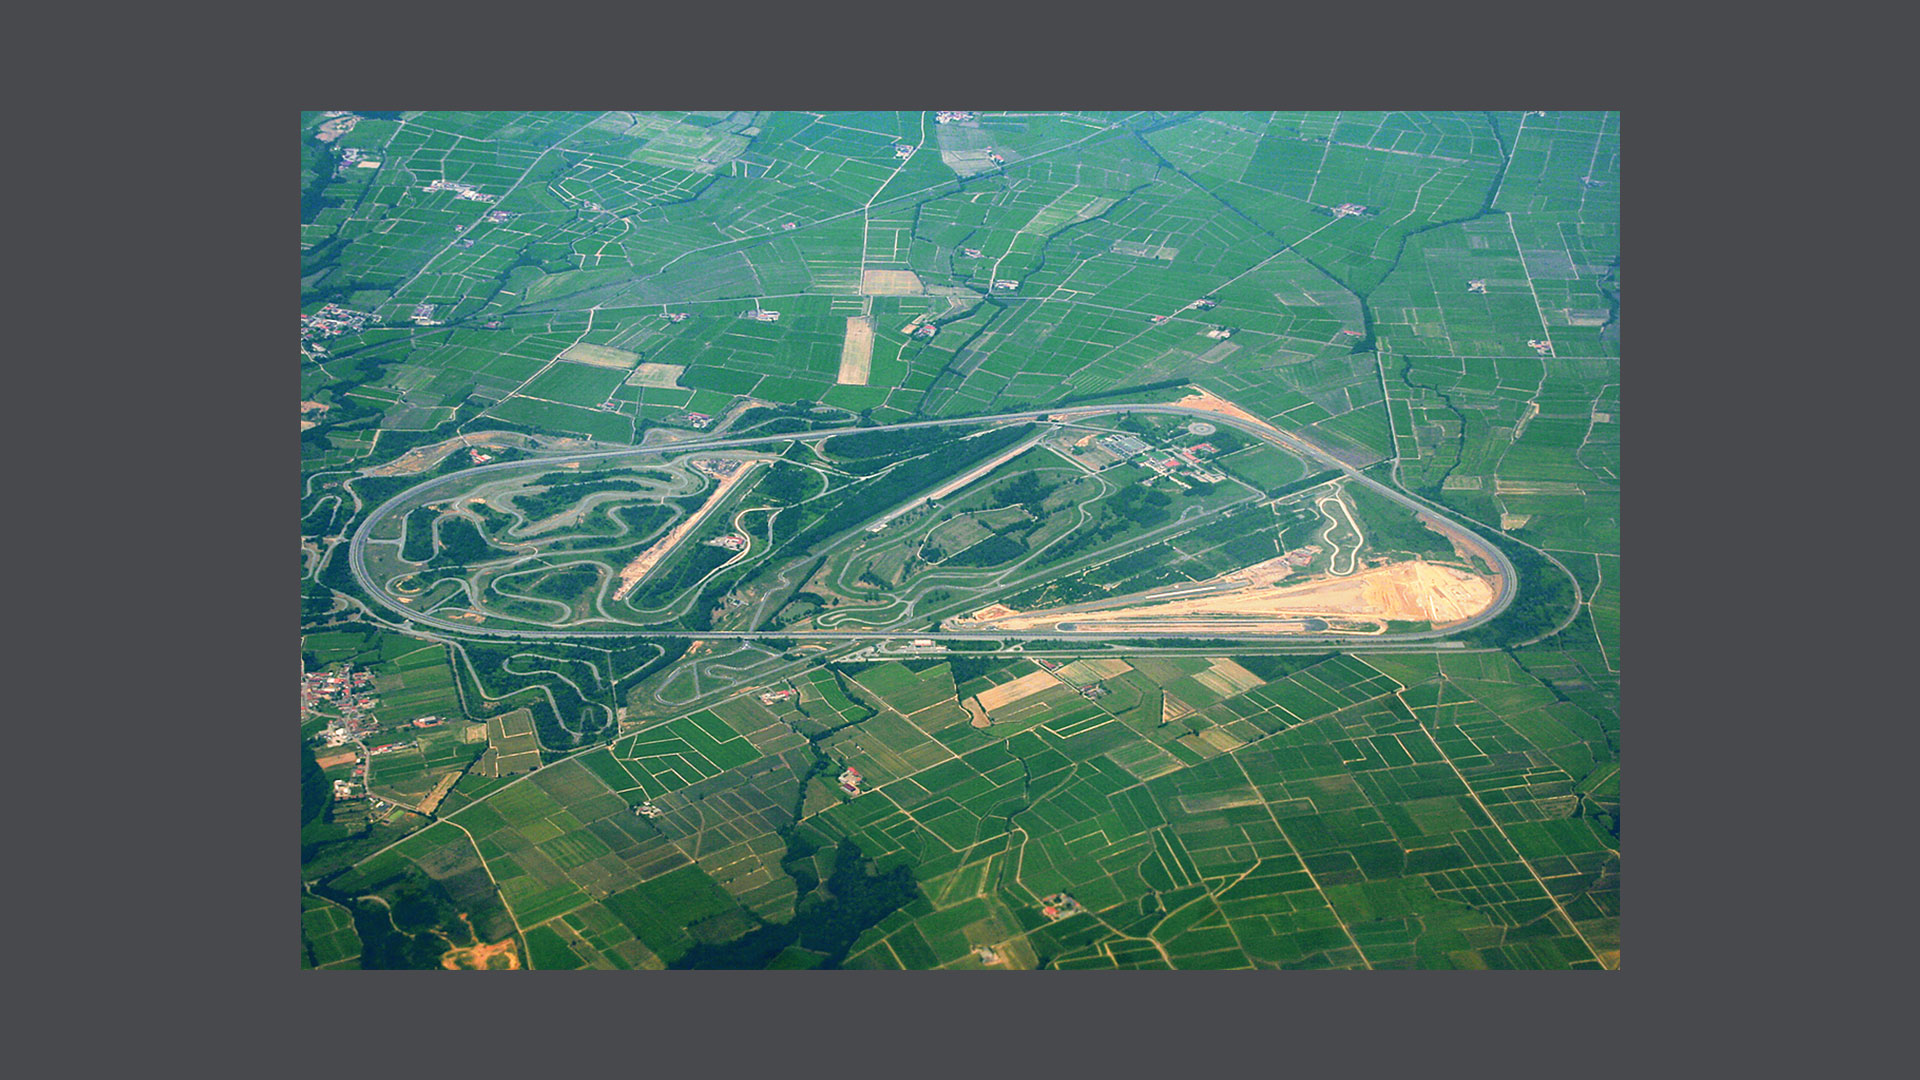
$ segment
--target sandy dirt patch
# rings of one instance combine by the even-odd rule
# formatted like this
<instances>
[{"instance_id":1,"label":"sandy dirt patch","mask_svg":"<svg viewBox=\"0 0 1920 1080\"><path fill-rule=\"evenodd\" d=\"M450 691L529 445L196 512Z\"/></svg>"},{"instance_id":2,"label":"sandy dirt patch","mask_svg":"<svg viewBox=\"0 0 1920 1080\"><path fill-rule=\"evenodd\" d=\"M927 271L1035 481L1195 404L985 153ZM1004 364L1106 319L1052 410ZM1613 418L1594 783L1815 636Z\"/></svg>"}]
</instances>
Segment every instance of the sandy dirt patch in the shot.
<instances>
[{"instance_id":1,"label":"sandy dirt patch","mask_svg":"<svg viewBox=\"0 0 1920 1080\"><path fill-rule=\"evenodd\" d=\"M433 787L415 806L415 811L423 815L431 815L437 808L461 777L462 773L456 770L444 774Z\"/></svg>"},{"instance_id":2,"label":"sandy dirt patch","mask_svg":"<svg viewBox=\"0 0 1920 1080\"><path fill-rule=\"evenodd\" d=\"M1531 420L1540 414L1541 408L1538 401L1529 403L1513 429L1511 437L1516 441L1520 439Z\"/></svg>"},{"instance_id":3,"label":"sandy dirt patch","mask_svg":"<svg viewBox=\"0 0 1920 1080\"><path fill-rule=\"evenodd\" d=\"M1232 341L1223 341L1201 354L1196 358L1198 362L1211 364L1219 362L1240 349L1240 343Z\"/></svg>"},{"instance_id":4,"label":"sandy dirt patch","mask_svg":"<svg viewBox=\"0 0 1920 1080\"><path fill-rule=\"evenodd\" d=\"M1269 624L1274 632L1299 632L1306 617L1353 616L1368 620L1431 621L1437 628L1473 617L1493 603L1496 581L1452 567L1415 560L1368 569L1341 578L1322 577L1287 586L1265 586L1265 574L1251 573L1267 564L1213 580L1231 586L1205 595L1080 612L1058 610L1031 612L996 619L986 628L1006 630L1050 630L1058 623L1070 623L1080 632L1144 629L1143 623L1164 627L1180 626L1260 629Z\"/></svg>"},{"instance_id":5,"label":"sandy dirt patch","mask_svg":"<svg viewBox=\"0 0 1920 1080\"><path fill-rule=\"evenodd\" d=\"M1074 661L1062 667L1059 672L1060 677L1070 682L1081 684L1096 682L1123 674L1134 669L1124 660L1101 658L1087 658Z\"/></svg>"},{"instance_id":6,"label":"sandy dirt patch","mask_svg":"<svg viewBox=\"0 0 1920 1080\"><path fill-rule=\"evenodd\" d=\"M981 692L977 697L980 707L987 712L1006 706L1059 684L1059 680L1050 672L1042 670L1028 674L1008 683Z\"/></svg>"},{"instance_id":7,"label":"sandy dirt patch","mask_svg":"<svg viewBox=\"0 0 1920 1080\"><path fill-rule=\"evenodd\" d=\"M357 760L357 751L350 750L345 752L316 758L316 763L322 770L344 764L350 764Z\"/></svg>"},{"instance_id":8,"label":"sandy dirt patch","mask_svg":"<svg viewBox=\"0 0 1920 1080\"><path fill-rule=\"evenodd\" d=\"M612 347L580 343L570 347L557 356L558 360L576 362L592 366L624 370L632 367L639 358L637 353Z\"/></svg>"},{"instance_id":9,"label":"sandy dirt patch","mask_svg":"<svg viewBox=\"0 0 1920 1080\"><path fill-rule=\"evenodd\" d=\"M861 294L872 296L918 295L924 292L924 285L913 271L868 269L862 273Z\"/></svg>"},{"instance_id":10,"label":"sandy dirt patch","mask_svg":"<svg viewBox=\"0 0 1920 1080\"><path fill-rule=\"evenodd\" d=\"M969 697L961 703L969 715L971 726L978 728L985 728L990 726L990 720L976 697Z\"/></svg>"},{"instance_id":11,"label":"sandy dirt patch","mask_svg":"<svg viewBox=\"0 0 1920 1080\"><path fill-rule=\"evenodd\" d=\"M677 388L679 379L684 373L686 366L649 362L637 364L624 385L634 385L657 388Z\"/></svg>"},{"instance_id":12,"label":"sandy dirt patch","mask_svg":"<svg viewBox=\"0 0 1920 1080\"><path fill-rule=\"evenodd\" d=\"M1095 196L1069 191L1041 210L1023 227L1022 231L1045 235L1056 231L1064 226L1089 220L1103 213L1118 201L1114 197Z\"/></svg>"},{"instance_id":13,"label":"sandy dirt patch","mask_svg":"<svg viewBox=\"0 0 1920 1080\"><path fill-rule=\"evenodd\" d=\"M1233 696L1261 685L1263 680L1229 658L1214 658L1208 670L1198 674L1195 679L1227 696Z\"/></svg>"},{"instance_id":14,"label":"sandy dirt patch","mask_svg":"<svg viewBox=\"0 0 1920 1080\"><path fill-rule=\"evenodd\" d=\"M869 377L875 330L872 318L861 316L846 318L846 332L839 364L837 383L841 385L866 385Z\"/></svg>"},{"instance_id":15,"label":"sandy dirt patch","mask_svg":"<svg viewBox=\"0 0 1920 1080\"><path fill-rule=\"evenodd\" d=\"M1579 484L1571 482L1553 481L1525 481L1496 478L1495 489L1497 494L1544 495L1585 495L1584 488Z\"/></svg>"},{"instance_id":16,"label":"sandy dirt patch","mask_svg":"<svg viewBox=\"0 0 1920 1080\"><path fill-rule=\"evenodd\" d=\"M1218 793L1199 795L1182 795L1176 797L1183 811L1189 814L1202 814L1249 806L1264 805L1258 793L1246 788L1241 788Z\"/></svg>"},{"instance_id":17,"label":"sandy dirt patch","mask_svg":"<svg viewBox=\"0 0 1920 1080\"><path fill-rule=\"evenodd\" d=\"M1253 423L1263 428L1274 430L1269 422L1202 388L1194 387L1194 392L1174 402L1177 406L1203 410Z\"/></svg>"},{"instance_id":18,"label":"sandy dirt patch","mask_svg":"<svg viewBox=\"0 0 1920 1080\"><path fill-rule=\"evenodd\" d=\"M479 944L470 947L450 949L442 958L442 968L449 970L520 970L518 950L514 939L510 937L491 945ZM458 917L471 929L471 920L465 912ZM494 960L503 960L502 964L495 964Z\"/></svg>"},{"instance_id":19,"label":"sandy dirt patch","mask_svg":"<svg viewBox=\"0 0 1920 1080\"><path fill-rule=\"evenodd\" d=\"M675 549L682 540L699 526L722 501L726 493L751 474L758 461L748 461L741 464L730 476L719 478L713 490L702 507L639 555L620 571L621 583L612 596L615 601L624 599L656 565Z\"/></svg>"},{"instance_id":20,"label":"sandy dirt patch","mask_svg":"<svg viewBox=\"0 0 1920 1080\"><path fill-rule=\"evenodd\" d=\"M1222 752L1229 752L1245 744L1243 741L1220 728L1216 727L1207 729L1199 734L1199 739L1214 748Z\"/></svg>"},{"instance_id":21,"label":"sandy dirt patch","mask_svg":"<svg viewBox=\"0 0 1920 1080\"><path fill-rule=\"evenodd\" d=\"M349 115L326 120L315 133L316 140L323 142L332 142L351 131L359 122L361 117L354 115Z\"/></svg>"},{"instance_id":22,"label":"sandy dirt patch","mask_svg":"<svg viewBox=\"0 0 1920 1080\"><path fill-rule=\"evenodd\" d=\"M531 436L519 432L487 431L453 437L441 442L414 448L388 463L365 470L364 475L381 477L419 474L437 466L451 454L466 447L500 448L509 447L522 449L532 447L561 451L594 449L594 445L585 440L565 437Z\"/></svg>"}]
</instances>

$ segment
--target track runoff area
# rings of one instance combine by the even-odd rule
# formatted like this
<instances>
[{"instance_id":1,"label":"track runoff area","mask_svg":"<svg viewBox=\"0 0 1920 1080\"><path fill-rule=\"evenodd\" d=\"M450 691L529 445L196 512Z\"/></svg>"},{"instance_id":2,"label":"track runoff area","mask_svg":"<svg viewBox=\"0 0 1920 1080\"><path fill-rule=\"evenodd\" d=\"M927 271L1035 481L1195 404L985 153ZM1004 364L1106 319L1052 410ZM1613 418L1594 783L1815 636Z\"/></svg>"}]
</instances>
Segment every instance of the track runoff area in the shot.
<instances>
[{"instance_id":1,"label":"track runoff area","mask_svg":"<svg viewBox=\"0 0 1920 1080\"><path fill-rule=\"evenodd\" d=\"M1431 503L1379 482L1304 437L1281 430L1222 402L1223 408L1151 403L1123 403L1075 406L864 427L848 427L775 435L688 440L652 447L632 447L537 457L545 465L627 458L644 458L907 429L1020 422L1063 423L1098 416L1144 413L1183 415L1230 427L1319 465L1344 473L1349 480L1430 519L1472 547L1497 573L1498 588L1491 604L1471 618L1439 630L1394 634L1384 639L1329 633L1255 633L1223 631L1200 634L1206 639L1279 645L1387 650L1455 636L1491 621L1508 608L1517 590L1517 570L1502 550ZM702 631L679 629L575 629L547 631L481 627L432 616L400 605L372 580L365 563L365 546L375 528L399 507L439 489L468 483L480 475L527 466L527 460L477 466L433 478L389 498L362 522L349 542L349 567L356 581L372 600L412 625L435 628L465 637L522 640L677 637L698 640L758 640L883 641L901 639L996 641L1120 641L1140 643L1155 636L1137 631L945 631L925 629Z\"/></svg>"}]
</instances>

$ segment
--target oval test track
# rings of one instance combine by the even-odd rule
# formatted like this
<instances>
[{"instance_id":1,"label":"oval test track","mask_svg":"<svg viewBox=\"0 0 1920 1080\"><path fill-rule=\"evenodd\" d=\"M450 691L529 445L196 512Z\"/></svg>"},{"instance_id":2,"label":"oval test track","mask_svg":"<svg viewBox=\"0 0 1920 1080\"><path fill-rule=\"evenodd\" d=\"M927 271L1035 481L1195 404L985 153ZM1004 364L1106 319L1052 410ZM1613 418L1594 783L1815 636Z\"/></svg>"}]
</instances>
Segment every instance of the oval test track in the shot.
<instances>
[{"instance_id":1,"label":"oval test track","mask_svg":"<svg viewBox=\"0 0 1920 1080\"><path fill-rule=\"evenodd\" d=\"M678 637L694 639L850 639L915 638L974 640L1060 639L1060 633L974 633L931 630L795 631L693 631L673 629L567 630L525 630L476 627L405 608L375 585L366 570L364 549L373 529L397 507L420 496L489 472L630 457L655 457L780 442L821 440L841 435L944 426L981 425L1019 421L1045 424L1051 417L1078 418L1139 412L1190 416L1231 427L1302 458L1333 469L1418 514L1425 514L1473 541L1478 553L1497 571L1498 587L1493 602L1480 614L1442 630L1390 635L1390 644L1449 637L1489 622L1508 607L1517 591L1517 572L1504 551L1436 506L1372 479L1307 439L1271 426L1212 410L1171 404L1118 403L1021 410L1017 412L762 436L685 440L652 447L631 447L539 457L473 467L429 479L391 497L368 515L349 540L349 569L367 596L408 622L470 637L551 640L591 637ZM1221 633L1217 638L1268 643L1302 642L1368 645L1366 641L1352 642L1340 635ZM1081 634L1087 640L1135 640L1141 634Z\"/></svg>"}]
</instances>

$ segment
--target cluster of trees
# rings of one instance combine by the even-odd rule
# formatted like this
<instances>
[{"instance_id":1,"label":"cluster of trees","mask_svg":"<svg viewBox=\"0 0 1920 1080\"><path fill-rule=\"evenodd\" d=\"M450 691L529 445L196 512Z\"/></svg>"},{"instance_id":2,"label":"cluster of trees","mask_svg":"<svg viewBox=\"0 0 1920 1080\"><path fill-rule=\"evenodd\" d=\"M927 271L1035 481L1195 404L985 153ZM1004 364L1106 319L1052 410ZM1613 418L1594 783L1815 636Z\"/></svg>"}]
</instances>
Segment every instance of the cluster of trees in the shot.
<instances>
[{"instance_id":1,"label":"cluster of trees","mask_svg":"<svg viewBox=\"0 0 1920 1080\"><path fill-rule=\"evenodd\" d=\"M823 481L811 470L784 460L771 463L760 483L757 493L772 501L787 505L792 505L815 493Z\"/></svg>"},{"instance_id":2,"label":"cluster of trees","mask_svg":"<svg viewBox=\"0 0 1920 1080\"><path fill-rule=\"evenodd\" d=\"M839 492L807 504L797 512L808 522L790 537L791 550L797 553L808 552L817 544L842 531L903 502L928 487L936 478L919 469L897 469L842 488ZM957 442L940 455L941 473L951 477L1010 447L1028 432L1024 424L990 432L969 440ZM789 510L781 513L782 518L797 511Z\"/></svg>"},{"instance_id":3,"label":"cluster of trees","mask_svg":"<svg viewBox=\"0 0 1920 1080\"><path fill-rule=\"evenodd\" d=\"M404 523L405 539L401 555L411 562L424 562L433 556L434 550L432 524L440 515L440 510L421 506L409 513Z\"/></svg>"},{"instance_id":4,"label":"cluster of trees","mask_svg":"<svg viewBox=\"0 0 1920 1080\"><path fill-rule=\"evenodd\" d=\"M614 650L612 654L613 670L616 678L615 689L616 698L622 701L631 690L653 674L679 661L691 646L693 639L674 637L639 642L622 649ZM661 651L657 656L652 655L652 647L657 645ZM633 668L631 675L622 673Z\"/></svg>"},{"instance_id":5,"label":"cluster of trees","mask_svg":"<svg viewBox=\"0 0 1920 1080\"><path fill-rule=\"evenodd\" d=\"M1253 440L1235 429L1217 424L1215 432L1201 439L1215 447L1217 455L1223 456L1249 445Z\"/></svg>"},{"instance_id":6,"label":"cluster of trees","mask_svg":"<svg viewBox=\"0 0 1920 1080\"><path fill-rule=\"evenodd\" d=\"M622 541L640 542L673 520L674 512L663 504L647 502L611 506L604 504L597 506L569 530L574 536L546 543L542 550L549 552L560 552L607 546L610 537L619 534L619 523L623 522L627 528Z\"/></svg>"},{"instance_id":7,"label":"cluster of trees","mask_svg":"<svg viewBox=\"0 0 1920 1080\"><path fill-rule=\"evenodd\" d=\"M801 401L789 405L759 406L743 412L730 430L732 434L752 434L759 435L801 432L822 428L847 426L850 414L824 418L815 415L818 404L811 401Z\"/></svg>"},{"instance_id":8,"label":"cluster of trees","mask_svg":"<svg viewBox=\"0 0 1920 1080\"><path fill-rule=\"evenodd\" d=\"M1209 554L1223 572L1272 558L1280 554L1277 531L1268 524L1250 525L1242 522L1235 525L1236 535Z\"/></svg>"},{"instance_id":9,"label":"cluster of trees","mask_svg":"<svg viewBox=\"0 0 1920 1080\"><path fill-rule=\"evenodd\" d=\"M514 505L529 521L539 521L569 507L586 495L602 491L645 491L650 489L645 485L630 478L590 474L586 476L566 473L551 473L541 477L533 483L550 485L543 491L536 493L521 492L513 496Z\"/></svg>"},{"instance_id":10,"label":"cluster of trees","mask_svg":"<svg viewBox=\"0 0 1920 1080\"><path fill-rule=\"evenodd\" d=\"M598 583L600 575L591 564L576 563L536 579L531 585L522 587L527 594L571 604Z\"/></svg>"},{"instance_id":11,"label":"cluster of trees","mask_svg":"<svg viewBox=\"0 0 1920 1080\"><path fill-rule=\"evenodd\" d=\"M481 696L471 697L478 719L526 706L532 712L537 736L543 747L567 750L611 727L606 715L596 706L608 703L602 701L588 702L570 684L548 674L517 675L503 667L511 655L528 649L524 643L469 641L463 647L478 676L487 682L485 696L498 699L481 706ZM596 666L604 662L604 654L555 642L540 642L539 652ZM585 734L577 736L563 724L554 702L580 719L574 726ZM555 696L551 702L545 694L522 693L543 685ZM456 674L466 684L464 665L455 664ZM591 687L593 680L582 680L585 685Z\"/></svg>"},{"instance_id":12,"label":"cluster of trees","mask_svg":"<svg viewBox=\"0 0 1920 1080\"><path fill-rule=\"evenodd\" d=\"M350 908L362 949L359 967L364 970L412 970L437 969L449 947L474 945L474 936L466 921L460 918L460 908L449 899L441 885L415 868L407 867L398 873L398 882L383 882L378 893L385 901L343 895L332 890L316 888L315 892ZM364 896L369 890L355 890Z\"/></svg>"},{"instance_id":13,"label":"cluster of trees","mask_svg":"<svg viewBox=\"0 0 1920 1080\"><path fill-rule=\"evenodd\" d=\"M651 578L628 596L626 603L636 608L650 609L666 604L686 591L707 574L734 556L734 552L704 544L685 544L681 553L669 558L667 565L657 569Z\"/></svg>"},{"instance_id":14,"label":"cluster of trees","mask_svg":"<svg viewBox=\"0 0 1920 1080\"><path fill-rule=\"evenodd\" d=\"M444 522L439 528L440 551L426 564L429 569L451 569L461 572L474 563L511 556L513 552L496 546L489 542L469 520L456 517Z\"/></svg>"},{"instance_id":15,"label":"cluster of trees","mask_svg":"<svg viewBox=\"0 0 1920 1080\"><path fill-rule=\"evenodd\" d=\"M1131 386L1119 387L1095 393L1072 395L1059 399L1057 405L1080 404L1112 398L1135 395L1144 395L1157 390L1169 390L1191 385L1189 378L1180 377Z\"/></svg>"},{"instance_id":16,"label":"cluster of trees","mask_svg":"<svg viewBox=\"0 0 1920 1080\"><path fill-rule=\"evenodd\" d=\"M787 948L794 946L824 955L818 969L837 969L861 934L922 895L909 867L899 866L879 874L856 842L847 837L839 841L823 895L816 891L821 885L811 867L820 845L803 835L799 828L789 828L784 835L788 847L781 866L795 879L801 896L795 917L788 923L763 923L740 938L723 945L698 943L669 966L676 969L764 969Z\"/></svg>"},{"instance_id":17,"label":"cluster of trees","mask_svg":"<svg viewBox=\"0 0 1920 1080\"><path fill-rule=\"evenodd\" d=\"M821 449L841 463L841 467L846 471L866 474L880 469L902 457L928 453L964 438L969 432L964 426L880 430L837 436L824 441Z\"/></svg>"},{"instance_id":18,"label":"cluster of trees","mask_svg":"<svg viewBox=\"0 0 1920 1080\"><path fill-rule=\"evenodd\" d=\"M1515 567L1518 582L1515 596L1507 609L1488 623L1463 635L1461 639L1475 646L1508 647L1547 633L1569 616L1574 602L1574 586L1567 573L1531 548L1495 533L1485 536L1506 554Z\"/></svg>"},{"instance_id":19,"label":"cluster of trees","mask_svg":"<svg viewBox=\"0 0 1920 1080\"><path fill-rule=\"evenodd\" d=\"M999 485L991 493L990 498L1001 505L1020 505L1031 517L1038 518L1045 516L1042 507L1045 500L1057 487L1043 484L1034 472L1025 472Z\"/></svg>"},{"instance_id":20,"label":"cluster of trees","mask_svg":"<svg viewBox=\"0 0 1920 1080\"><path fill-rule=\"evenodd\" d=\"M978 656L949 656L944 660L951 664L951 674L957 686L970 680L1005 668L1019 662L1019 657L995 654ZM997 643L960 641L949 643L953 649L989 649L998 647Z\"/></svg>"},{"instance_id":21,"label":"cluster of trees","mask_svg":"<svg viewBox=\"0 0 1920 1080\"><path fill-rule=\"evenodd\" d=\"M1164 523L1172 518L1171 497L1162 491L1136 484L1124 488L1105 501L1103 509L1115 516L1111 519L1103 519L1100 528L1105 536L1120 532L1126 522L1150 528Z\"/></svg>"},{"instance_id":22,"label":"cluster of trees","mask_svg":"<svg viewBox=\"0 0 1920 1080\"><path fill-rule=\"evenodd\" d=\"M301 823L303 827L321 820L330 808L332 800L332 786L320 767L310 744L303 740L301 746L302 750L301 773Z\"/></svg>"},{"instance_id":23,"label":"cluster of trees","mask_svg":"<svg viewBox=\"0 0 1920 1080\"><path fill-rule=\"evenodd\" d=\"M995 534L948 558L944 565L950 567L984 567L997 566L1011 561L1027 553L1029 549L1026 543L1010 535Z\"/></svg>"},{"instance_id":24,"label":"cluster of trees","mask_svg":"<svg viewBox=\"0 0 1920 1080\"><path fill-rule=\"evenodd\" d=\"M494 535L501 535L511 526L514 520L512 516L481 502L470 502L467 508L481 518L488 533Z\"/></svg>"}]
</instances>

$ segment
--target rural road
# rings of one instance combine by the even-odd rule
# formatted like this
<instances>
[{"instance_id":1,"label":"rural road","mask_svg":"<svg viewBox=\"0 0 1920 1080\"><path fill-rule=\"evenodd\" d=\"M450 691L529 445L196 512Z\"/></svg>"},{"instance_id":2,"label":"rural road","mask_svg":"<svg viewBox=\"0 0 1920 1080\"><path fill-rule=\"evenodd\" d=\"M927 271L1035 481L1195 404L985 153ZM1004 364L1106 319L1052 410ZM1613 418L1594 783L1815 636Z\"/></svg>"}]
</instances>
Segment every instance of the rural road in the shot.
<instances>
[{"instance_id":1,"label":"rural road","mask_svg":"<svg viewBox=\"0 0 1920 1080\"><path fill-rule=\"evenodd\" d=\"M467 636L543 640L589 637L678 637L698 639L860 639L915 638L967 640L1048 640L1061 638L1061 633L965 633L916 629L841 631L705 631L628 629L614 630L516 630L476 627L411 610L391 598L370 578L365 565L365 546L374 528L396 509L438 489L466 484L478 475L506 470L629 457L640 458L884 431L1018 422L1043 423L1096 416L1141 413L1189 416L1231 428L1283 449L1321 468L1339 470L1349 479L1470 539L1481 556L1498 571L1499 587L1491 605L1475 617L1444 630L1392 635L1392 643L1450 637L1488 622L1506 609L1517 591L1516 570L1504 552L1436 506L1374 480L1326 450L1300 436L1265 424L1209 409L1170 404L1120 403L1075 406L864 427L848 427L776 435L684 440L653 447L631 447L556 455L485 465L435 477L395 495L373 511L355 531L348 548L350 572L371 598L409 622ZM1219 634L1208 637L1264 642L1289 641L1367 645L1373 642L1332 635ZM1140 634L1074 634L1087 640L1131 640Z\"/></svg>"}]
</instances>

